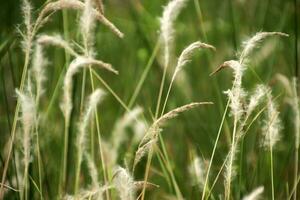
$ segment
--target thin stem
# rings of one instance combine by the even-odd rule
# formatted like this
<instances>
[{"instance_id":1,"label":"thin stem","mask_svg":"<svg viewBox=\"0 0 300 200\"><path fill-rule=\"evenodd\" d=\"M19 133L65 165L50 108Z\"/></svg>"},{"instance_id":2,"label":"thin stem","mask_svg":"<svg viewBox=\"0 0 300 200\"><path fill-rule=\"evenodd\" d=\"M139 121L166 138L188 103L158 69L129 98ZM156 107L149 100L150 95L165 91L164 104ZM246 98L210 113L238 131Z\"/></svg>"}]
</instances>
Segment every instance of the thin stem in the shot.
<instances>
[{"instance_id":1,"label":"thin stem","mask_svg":"<svg viewBox=\"0 0 300 200\"><path fill-rule=\"evenodd\" d=\"M273 170L273 151L272 147L273 148L271 144L269 145L270 147L270 163L271 177L271 181L272 195L272 200L274 200L274 178L273 173L274 175ZM271 141L271 138L270 139Z\"/></svg>"},{"instance_id":2,"label":"thin stem","mask_svg":"<svg viewBox=\"0 0 300 200\"><path fill-rule=\"evenodd\" d=\"M229 174L225 176L229 176L226 178L225 193L225 199L228 200L230 199L231 188L232 170L233 161L236 147L236 137L237 123L237 119L235 116L234 123L233 131L232 142L230 152L230 157L228 171Z\"/></svg>"},{"instance_id":3,"label":"thin stem","mask_svg":"<svg viewBox=\"0 0 300 200\"><path fill-rule=\"evenodd\" d=\"M148 178L151 164L153 153L153 149L152 147L154 146L151 146L149 151L148 156L146 167L144 179L144 182L142 191L141 196L141 200L144 200L145 196L145 191Z\"/></svg>"},{"instance_id":4,"label":"thin stem","mask_svg":"<svg viewBox=\"0 0 300 200\"><path fill-rule=\"evenodd\" d=\"M106 167L104 157L102 142L100 129L100 125L99 118L97 110L95 110L96 122L96 127L98 139L100 155L102 168L103 172L103 176L105 185L109 184L108 183L108 179ZM93 92L95 89L94 82L94 78L92 68L89 68L89 73L91 82L92 90ZM110 199L110 195L109 190L105 190L106 199L108 200ZM100 76L99 77L100 79Z\"/></svg>"},{"instance_id":5,"label":"thin stem","mask_svg":"<svg viewBox=\"0 0 300 200\"><path fill-rule=\"evenodd\" d=\"M158 40L155 45L154 49L148 62L143 72L139 81L131 98L129 102L128 106L130 109L133 105L139 93L146 78L153 63L157 53L160 45Z\"/></svg>"},{"instance_id":6,"label":"thin stem","mask_svg":"<svg viewBox=\"0 0 300 200\"><path fill-rule=\"evenodd\" d=\"M207 190L206 188L208 184L209 175L211 170L211 168L215 154L217 145L221 134L221 132L225 119L229 105L230 101L228 100L223 114L221 123L219 127L217 136L213 149L209 164L208 169L206 175L205 181L203 189L202 198L200 199L204 200L205 198L206 190Z\"/></svg>"},{"instance_id":7,"label":"thin stem","mask_svg":"<svg viewBox=\"0 0 300 200\"><path fill-rule=\"evenodd\" d=\"M4 195L3 193L4 191L4 185L6 178L8 167L9 163L13 148L15 137L16 129L18 118L19 111L20 107L20 102L18 98L16 108L14 115L13 124L11 132L11 140L10 144L6 161L4 166L1 183L0 188L0 197ZM30 52L28 51L26 51L25 56L25 60L22 74L20 86L19 88L21 93L23 90L25 81L27 74L27 69L29 64L30 56Z\"/></svg>"}]
</instances>

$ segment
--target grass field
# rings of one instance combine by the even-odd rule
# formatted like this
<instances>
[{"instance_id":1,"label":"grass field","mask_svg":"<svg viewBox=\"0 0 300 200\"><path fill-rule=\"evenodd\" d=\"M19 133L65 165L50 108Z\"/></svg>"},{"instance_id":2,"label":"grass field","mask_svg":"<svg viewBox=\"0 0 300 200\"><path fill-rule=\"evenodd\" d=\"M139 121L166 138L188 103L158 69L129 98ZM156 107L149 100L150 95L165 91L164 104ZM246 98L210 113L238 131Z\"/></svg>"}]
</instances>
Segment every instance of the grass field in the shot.
<instances>
[{"instance_id":1,"label":"grass field","mask_svg":"<svg viewBox=\"0 0 300 200\"><path fill-rule=\"evenodd\" d=\"M300 199L299 174L300 115L299 106L299 22L300 2L296 0L155 0L16 0L1 2L0 63L0 137L0 199L119 199L123 200L142 199L241 199L245 200L264 199Z\"/></svg>"}]
</instances>

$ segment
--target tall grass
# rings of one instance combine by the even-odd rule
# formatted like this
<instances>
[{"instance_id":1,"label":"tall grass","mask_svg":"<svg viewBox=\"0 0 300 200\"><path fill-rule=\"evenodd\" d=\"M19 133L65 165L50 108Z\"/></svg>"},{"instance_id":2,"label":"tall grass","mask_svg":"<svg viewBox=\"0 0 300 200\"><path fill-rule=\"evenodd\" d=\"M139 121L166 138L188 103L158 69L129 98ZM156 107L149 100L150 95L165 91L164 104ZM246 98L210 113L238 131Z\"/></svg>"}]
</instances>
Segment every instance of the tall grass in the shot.
<instances>
[{"instance_id":1,"label":"tall grass","mask_svg":"<svg viewBox=\"0 0 300 200\"><path fill-rule=\"evenodd\" d=\"M116 17L118 6L127 6L126 2L111 3L100 0L67 0L47 1L37 10L29 0L22 0L21 8L23 23L16 27L21 39L14 42L21 45L22 53L8 51L3 54L12 54L15 59L22 54L23 67L21 71L19 85L13 85L13 96L16 100L14 112L7 114L11 136L5 136L1 152L2 176L0 188L0 199L119 199L124 200L143 199L237 199L252 200L262 198L273 199L297 199L299 176L298 170L300 130L299 97L297 77L291 78L278 73L273 80L271 68L254 68L254 64L275 66L289 61L289 57L279 60L276 56L281 55L285 44L295 37L282 32L258 32L243 42L234 59L225 61L233 53L221 42L212 38L205 30L216 25L210 24L205 17L207 11L200 1L194 1L196 15L201 19L200 30L205 39L193 39L188 29L198 31L198 27L188 26L194 14L188 12L191 6L189 0L170 0L162 10L161 18L152 21L154 26L141 25L159 13L149 13L143 3L151 5L156 3L137 2L130 5L129 11L136 21L144 21L133 25L150 49L149 60L143 49L134 49L133 32L125 31L126 37L113 21L125 30L129 21ZM132 51L137 63L147 63L145 68L133 69L127 54ZM63 31L56 22L59 10L63 12ZM113 48L121 48L125 44L128 51L110 54ZM276 47L274 36L286 37ZM219 109L226 103L224 113L220 117L215 110ZM207 65L215 66L222 62L210 75ZM230 2L231 18L233 14L234 2ZM235 29L238 19L230 19ZM260 57L263 63L256 63L256 55ZM110 6L116 4L112 9L106 9L106 3ZM194 67L195 63L203 65L200 69ZM218 79L214 84L211 88L211 79ZM5 86L3 98L8 99ZM266 45L261 43L270 37ZM230 69L233 80L230 85ZM231 131L231 137L223 127ZM195 41L182 48L189 41ZM251 4L240 1L241 5ZM57 33L52 33L53 25ZM14 119L10 125L10 115Z\"/></svg>"}]
</instances>

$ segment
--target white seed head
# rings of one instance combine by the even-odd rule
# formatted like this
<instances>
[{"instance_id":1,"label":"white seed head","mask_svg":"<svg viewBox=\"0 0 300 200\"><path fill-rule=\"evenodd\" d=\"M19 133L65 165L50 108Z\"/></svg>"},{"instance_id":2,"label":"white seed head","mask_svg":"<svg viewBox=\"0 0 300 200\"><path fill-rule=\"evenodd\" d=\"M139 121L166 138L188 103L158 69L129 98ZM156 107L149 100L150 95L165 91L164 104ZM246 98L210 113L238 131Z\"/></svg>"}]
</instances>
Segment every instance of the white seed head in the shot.
<instances>
[{"instance_id":1,"label":"white seed head","mask_svg":"<svg viewBox=\"0 0 300 200\"><path fill-rule=\"evenodd\" d=\"M117 71L112 68L110 64L105 63L99 60L95 60L91 58L80 57L76 57L71 63L67 71L64 79L63 92L63 98L61 106L61 108L65 117L67 122L68 122L73 105L72 101L72 97L73 79L74 74L81 68L83 67L87 67L90 65L96 65L106 69L115 73L117 73Z\"/></svg>"},{"instance_id":2,"label":"white seed head","mask_svg":"<svg viewBox=\"0 0 300 200\"><path fill-rule=\"evenodd\" d=\"M192 184L196 186L198 186L202 189L204 185L205 179L205 169L203 161L199 156L195 157L189 167L189 173L191 180Z\"/></svg>"},{"instance_id":3,"label":"white seed head","mask_svg":"<svg viewBox=\"0 0 300 200\"><path fill-rule=\"evenodd\" d=\"M21 119L23 126L23 134L22 138L23 140L24 158L24 162L27 166L30 161L30 150L31 146L30 142L31 138L31 132L35 122L36 117L36 113L35 100L31 94L17 90L16 89L16 93L18 97L20 102L21 112Z\"/></svg>"},{"instance_id":4,"label":"white seed head","mask_svg":"<svg viewBox=\"0 0 300 200\"><path fill-rule=\"evenodd\" d=\"M249 116L250 116L253 111L260 103L267 94L268 93L270 92L268 88L265 85L261 84L257 86L256 86L255 90L251 97L250 98L247 108L246 115Z\"/></svg>"},{"instance_id":5,"label":"white seed head","mask_svg":"<svg viewBox=\"0 0 300 200\"><path fill-rule=\"evenodd\" d=\"M196 50L204 48L209 49L215 50L215 47L212 46L208 44L203 43L199 41L198 41L191 44L183 50L180 56L179 57L176 68L175 69L175 74L182 69L183 66L187 64L190 60L190 58L192 55Z\"/></svg>"},{"instance_id":6,"label":"white seed head","mask_svg":"<svg viewBox=\"0 0 300 200\"><path fill-rule=\"evenodd\" d=\"M82 15L80 19L80 29L85 47L89 51L85 53L88 55L93 54L92 51L93 51L92 49L94 42L94 31L96 24L95 25L96 20L95 16L93 12L93 4L94 0L85 0L85 6Z\"/></svg>"},{"instance_id":7,"label":"white seed head","mask_svg":"<svg viewBox=\"0 0 300 200\"><path fill-rule=\"evenodd\" d=\"M289 35L284 33L278 32L259 32L249 39L250 40L245 41L243 45L244 47L240 55L240 63L242 63L242 64L246 61L249 56L253 51L259 45L262 40L270 36L275 36L275 35L279 36L283 36L287 37Z\"/></svg>"},{"instance_id":8,"label":"white seed head","mask_svg":"<svg viewBox=\"0 0 300 200\"><path fill-rule=\"evenodd\" d=\"M243 112L244 114L243 102L246 95L246 93L242 87L242 79L245 68L237 61L233 60L231 60L223 63L221 66L225 67L229 67L233 69L234 71L234 79L233 84L231 89L224 92L228 97L230 101L230 106L232 115L234 116L237 121L241 119Z\"/></svg>"},{"instance_id":9,"label":"white seed head","mask_svg":"<svg viewBox=\"0 0 300 200\"><path fill-rule=\"evenodd\" d=\"M249 194L245 196L244 196L242 200L256 200L260 199L260 197L262 194L264 190L264 188L265 187L261 186L255 189Z\"/></svg>"},{"instance_id":10,"label":"white seed head","mask_svg":"<svg viewBox=\"0 0 300 200\"><path fill-rule=\"evenodd\" d=\"M164 9L162 17L160 19L160 24L161 38L164 49L164 56L166 60L168 60L170 56L170 52L172 48L172 43L174 36L174 22L179 14L181 10L184 6L187 0L173 0L168 3L168 4Z\"/></svg>"},{"instance_id":11,"label":"white seed head","mask_svg":"<svg viewBox=\"0 0 300 200\"><path fill-rule=\"evenodd\" d=\"M43 84L46 79L45 72L45 68L47 64L48 66L48 61L45 57L44 55L42 46L38 44L36 44L33 58L32 69L33 71L36 84L37 94L37 98L38 98L42 95L44 91Z\"/></svg>"},{"instance_id":12,"label":"white seed head","mask_svg":"<svg viewBox=\"0 0 300 200\"><path fill-rule=\"evenodd\" d=\"M22 6L21 8L23 16L24 23L26 31L27 32L23 33L20 31L21 34L23 39L22 42L22 47L24 52L31 52L32 40L32 6L29 2L28 0L22 0Z\"/></svg>"},{"instance_id":13,"label":"white seed head","mask_svg":"<svg viewBox=\"0 0 300 200\"><path fill-rule=\"evenodd\" d=\"M113 178L114 185L118 192L119 196L121 200L131 200L135 199L135 195L136 189L133 178L131 176L127 170L121 167L117 167L114 171L114 180Z\"/></svg>"},{"instance_id":14,"label":"white seed head","mask_svg":"<svg viewBox=\"0 0 300 200\"><path fill-rule=\"evenodd\" d=\"M149 150L153 148L154 144L157 142L158 136L162 130L162 125L167 121L178 116L178 114L197 107L201 105L213 104L210 102L194 102L174 109L165 114L155 121L153 123L149 128L140 143L138 149L135 154L134 165L133 163L134 168L144 155L149 152Z\"/></svg>"},{"instance_id":15,"label":"white seed head","mask_svg":"<svg viewBox=\"0 0 300 200\"><path fill-rule=\"evenodd\" d=\"M267 112L266 120L264 121L264 125L262 129L262 131L264 138L263 143L262 145L266 148L273 147L280 139L281 138L280 133L282 127L281 125L281 121L279 117L279 113L276 105L272 98L273 98L271 94L272 93L268 93L268 97Z\"/></svg>"},{"instance_id":16,"label":"white seed head","mask_svg":"<svg viewBox=\"0 0 300 200\"><path fill-rule=\"evenodd\" d=\"M51 45L62 48L66 51L71 55L77 57L75 56L79 56L72 47L69 43L70 42L65 41L59 34L54 34L56 35L40 35L37 40L38 44L45 45Z\"/></svg>"}]
</instances>

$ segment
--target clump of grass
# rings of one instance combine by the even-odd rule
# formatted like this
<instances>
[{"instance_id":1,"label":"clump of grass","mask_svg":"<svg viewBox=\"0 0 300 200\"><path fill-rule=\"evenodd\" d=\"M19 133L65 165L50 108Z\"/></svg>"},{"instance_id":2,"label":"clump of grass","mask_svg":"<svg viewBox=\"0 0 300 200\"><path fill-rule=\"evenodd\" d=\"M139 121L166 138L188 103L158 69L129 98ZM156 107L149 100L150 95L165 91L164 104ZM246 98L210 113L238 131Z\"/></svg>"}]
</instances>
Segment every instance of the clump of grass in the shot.
<instances>
[{"instance_id":1,"label":"clump of grass","mask_svg":"<svg viewBox=\"0 0 300 200\"><path fill-rule=\"evenodd\" d=\"M230 149L229 154L229 160L227 161L225 175L225 199L229 200L231 197L231 184L232 180L235 175L234 163L238 149L238 145L243 132L243 128L247 121L249 116L255 107L258 103L257 99L252 99L247 107L248 107L248 111L244 109L244 102L246 101L247 93L242 86L242 78L247 65L246 61L257 45L264 39L269 36L277 35L282 36L289 36L283 33L277 32L260 32L255 35L244 43L244 47L240 54L239 61L233 60L224 62L216 71L228 67L232 68L234 72L234 78L233 83L231 89L226 91L230 104L231 113L233 117L233 125L232 140ZM259 96L257 97L262 97L261 91L258 91L254 97ZM273 127L272 134L276 131L278 127ZM272 186L273 184L273 177L272 179ZM266 93L269 95L271 93ZM273 121L269 121L270 123Z\"/></svg>"}]
</instances>

